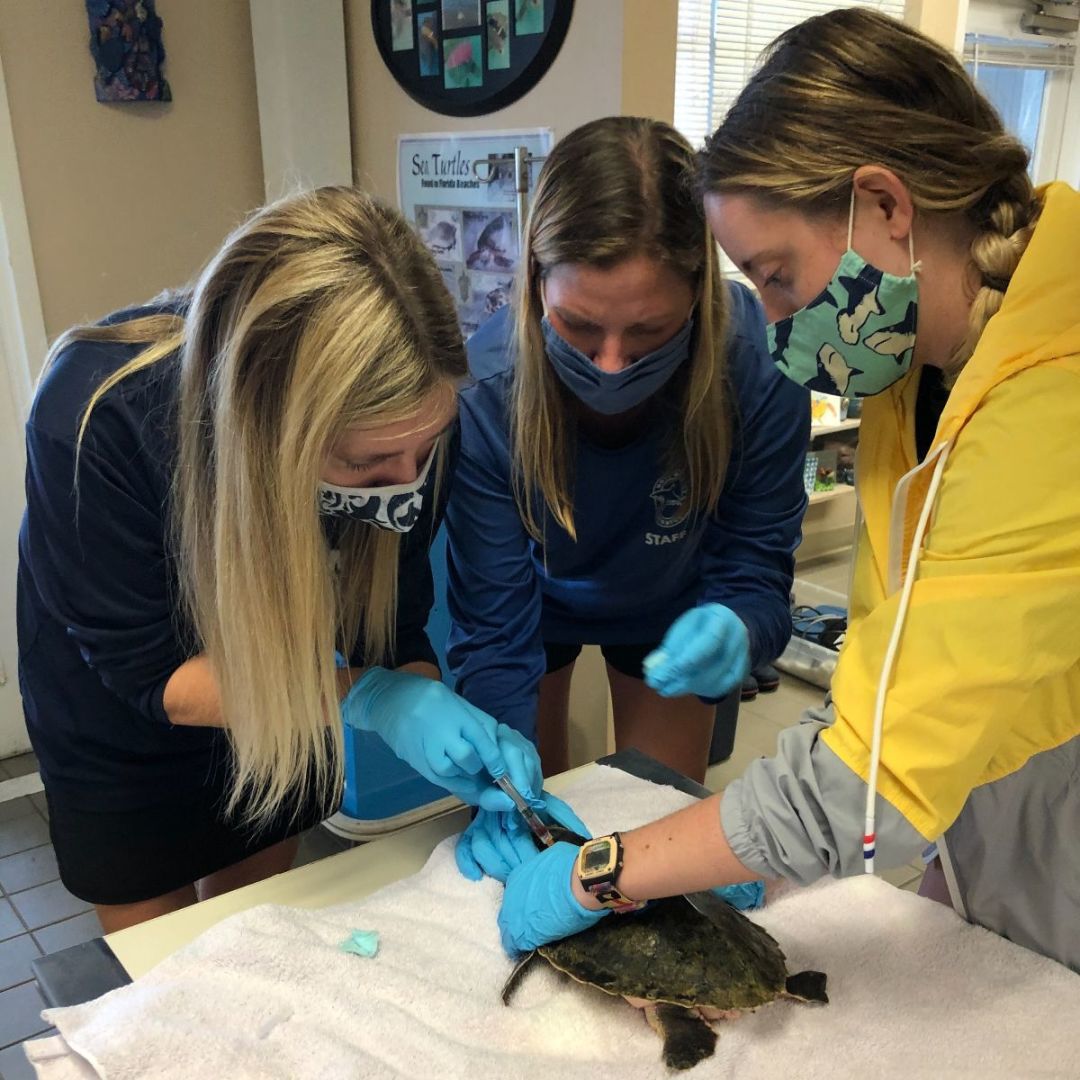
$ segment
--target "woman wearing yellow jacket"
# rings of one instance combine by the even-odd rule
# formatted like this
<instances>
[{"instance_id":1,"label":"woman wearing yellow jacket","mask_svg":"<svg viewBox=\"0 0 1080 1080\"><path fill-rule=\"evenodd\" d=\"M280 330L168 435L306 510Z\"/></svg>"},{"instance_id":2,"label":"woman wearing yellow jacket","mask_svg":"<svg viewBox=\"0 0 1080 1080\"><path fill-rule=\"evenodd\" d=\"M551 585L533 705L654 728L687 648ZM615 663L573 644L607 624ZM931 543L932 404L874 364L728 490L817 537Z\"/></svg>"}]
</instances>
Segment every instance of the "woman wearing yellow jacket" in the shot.
<instances>
[{"instance_id":1,"label":"woman wearing yellow jacket","mask_svg":"<svg viewBox=\"0 0 1080 1080\"><path fill-rule=\"evenodd\" d=\"M776 757L758 760L722 795L598 846L580 873L574 849L559 845L513 870L499 920L507 949L516 950L580 929L618 904L767 876L803 882L901 865L936 841L954 905L966 918L1080 971L1080 440L1075 433L1080 394L1080 194L1063 183L1032 190L1025 153L952 55L907 27L870 11L854 8L811 19L779 38L701 155L701 180L709 222L719 243L761 291L774 361L786 375L813 388L866 397L856 481L863 515L849 630L831 689L833 706L780 735ZM590 871L621 848L621 869Z\"/></svg>"}]
</instances>

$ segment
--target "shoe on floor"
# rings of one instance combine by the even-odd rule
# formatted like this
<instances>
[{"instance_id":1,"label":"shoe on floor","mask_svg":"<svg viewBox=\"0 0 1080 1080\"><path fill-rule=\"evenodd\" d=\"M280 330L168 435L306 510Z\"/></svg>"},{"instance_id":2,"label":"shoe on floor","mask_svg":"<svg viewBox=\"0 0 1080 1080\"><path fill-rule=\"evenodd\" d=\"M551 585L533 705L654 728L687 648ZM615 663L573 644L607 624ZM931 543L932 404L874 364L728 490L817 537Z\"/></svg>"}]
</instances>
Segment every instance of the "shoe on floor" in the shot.
<instances>
[{"instance_id":1,"label":"shoe on floor","mask_svg":"<svg viewBox=\"0 0 1080 1080\"><path fill-rule=\"evenodd\" d=\"M776 668L770 665L765 665L752 671L750 679L756 682L756 689L762 693L771 693L778 689L780 682L780 675ZM746 685L744 681L744 695Z\"/></svg>"},{"instance_id":2,"label":"shoe on floor","mask_svg":"<svg viewBox=\"0 0 1080 1080\"><path fill-rule=\"evenodd\" d=\"M759 683L753 674L748 674L743 681L741 691L741 701L746 702L754 700L759 692Z\"/></svg>"}]
</instances>

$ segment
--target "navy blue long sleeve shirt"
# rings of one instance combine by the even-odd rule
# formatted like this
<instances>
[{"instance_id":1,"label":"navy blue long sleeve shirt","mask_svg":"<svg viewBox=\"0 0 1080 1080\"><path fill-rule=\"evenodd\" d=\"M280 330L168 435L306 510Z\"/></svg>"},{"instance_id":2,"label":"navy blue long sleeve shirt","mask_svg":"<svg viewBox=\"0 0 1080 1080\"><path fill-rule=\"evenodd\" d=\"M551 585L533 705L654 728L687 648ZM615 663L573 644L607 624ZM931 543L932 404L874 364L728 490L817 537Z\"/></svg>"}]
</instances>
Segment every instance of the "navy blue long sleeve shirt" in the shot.
<instances>
[{"instance_id":1,"label":"navy blue long sleeve shirt","mask_svg":"<svg viewBox=\"0 0 1080 1080\"><path fill-rule=\"evenodd\" d=\"M447 658L459 693L500 720L533 737L538 683L545 671L544 643L657 644L677 616L699 604L716 601L736 611L748 628L754 665L778 657L790 636L789 596L806 500L802 476L810 418L807 392L779 374L768 355L761 306L743 285L729 285L731 328L727 356L734 411L732 451L720 502L712 515L681 511L685 479L664 466L671 435L663 423L645 421L641 435L629 445L609 450L577 436L573 469L576 543L544 512L545 548L528 536L511 485L508 404L513 362L509 308L494 315L469 341L470 367L476 381L460 395L461 452L447 513L449 601L452 624Z\"/></svg>"},{"instance_id":2,"label":"navy blue long sleeve shirt","mask_svg":"<svg viewBox=\"0 0 1080 1080\"><path fill-rule=\"evenodd\" d=\"M178 605L178 582L168 534L171 483L176 460L175 417L178 365L174 357L128 377L105 394L93 411L81 449L76 488L75 457L78 424L91 394L103 379L137 354L141 346L81 341L71 344L58 356L38 389L27 425L26 511L20 532L17 601L20 682L27 725L51 797L77 809L127 809L189 797L210 781L221 784L231 761L223 730L170 725L163 704L164 687L174 670L201 650ZM396 663L437 660L423 629L433 600L428 550L442 510L429 507L403 542L399 574ZM143 308L114 315L113 322L161 309ZM351 658L359 664L362 647Z\"/></svg>"}]
</instances>

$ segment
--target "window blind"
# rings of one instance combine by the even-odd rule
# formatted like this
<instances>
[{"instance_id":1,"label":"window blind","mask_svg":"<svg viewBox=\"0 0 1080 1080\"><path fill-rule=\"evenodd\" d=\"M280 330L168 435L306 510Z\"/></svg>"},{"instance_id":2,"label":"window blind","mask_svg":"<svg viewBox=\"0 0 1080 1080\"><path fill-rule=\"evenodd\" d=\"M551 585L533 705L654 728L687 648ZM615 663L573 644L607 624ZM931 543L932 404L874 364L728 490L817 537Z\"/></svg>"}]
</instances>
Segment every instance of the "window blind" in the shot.
<instances>
[{"instance_id":1,"label":"window blind","mask_svg":"<svg viewBox=\"0 0 1080 1080\"><path fill-rule=\"evenodd\" d=\"M1076 66L1077 47L1074 43L1054 40L1043 44L966 34L964 49L964 62L977 68L981 64L1033 69L1060 70L1073 70Z\"/></svg>"},{"instance_id":2,"label":"window blind","mask_svg":"<svg viewBox=\"0 0 1080 1080\"><path fill-rule=\"evenodd\" d=\"M904 0L737 0L679 0L675 100L675 125L695 147L702 144L706 135L715 129L749 77L762 51L776 36L809 17L835 9L859 6L871 7L897 18L904 17Z\"/></svg>"}]
</instances>

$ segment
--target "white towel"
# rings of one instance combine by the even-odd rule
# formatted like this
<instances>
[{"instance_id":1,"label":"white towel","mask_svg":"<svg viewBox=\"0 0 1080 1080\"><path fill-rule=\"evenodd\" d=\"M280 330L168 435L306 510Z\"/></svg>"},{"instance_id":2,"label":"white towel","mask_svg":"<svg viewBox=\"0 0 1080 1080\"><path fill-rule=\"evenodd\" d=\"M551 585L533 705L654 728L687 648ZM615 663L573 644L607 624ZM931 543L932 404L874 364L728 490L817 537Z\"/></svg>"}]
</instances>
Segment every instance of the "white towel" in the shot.
<instances>
[{"instance_id":1,"label":"white towel","mask_svg":"<svg viewBox=\"0 0 1080 1080\"><path fill-rule=\"evenodd\" d=\"M267 905L239 914L214 927L131 985L81 1006L45 1012L69 1048L107 1080L212 1076L241 1080L256 1078L450 1077L573 1080L607 1075L626 1080L669 1076L660 1061L660 1042L640 1013L619 1000L567 980L545 967L528 974L510 1007L503 1007L499 993L512 965L500 949L495 919L502 887L492 881L468 882L455 870L451 840L439 845L421 873L354 904L314 911ZM1080 979L1065 968L964 923L949 910L873 879L856 878L786 893L755 916L782 944L791 971L812 967L828 973L830 1004L822 1008L783 1000L721 1026L716 1055L693 1070L694 1077L935 1077L1076 1077L1080 1072ZM570 792L570 800L592 830L628 828L688 803L688 796L600 767ZM335 947L353 928L376 929L382 938L377 959L342 954ZM85 1075L60 1069L65 1044L56 1039L41 1042L40 1078Z\"/></svg>"}]
</instances>

